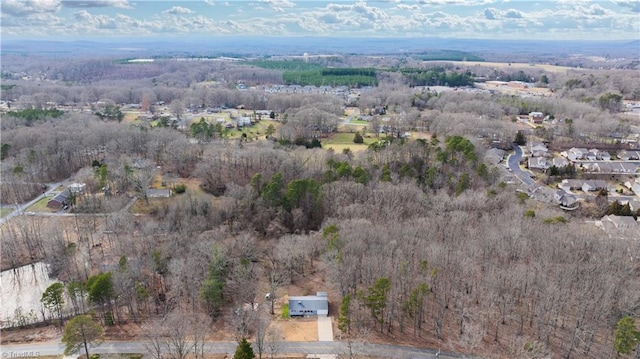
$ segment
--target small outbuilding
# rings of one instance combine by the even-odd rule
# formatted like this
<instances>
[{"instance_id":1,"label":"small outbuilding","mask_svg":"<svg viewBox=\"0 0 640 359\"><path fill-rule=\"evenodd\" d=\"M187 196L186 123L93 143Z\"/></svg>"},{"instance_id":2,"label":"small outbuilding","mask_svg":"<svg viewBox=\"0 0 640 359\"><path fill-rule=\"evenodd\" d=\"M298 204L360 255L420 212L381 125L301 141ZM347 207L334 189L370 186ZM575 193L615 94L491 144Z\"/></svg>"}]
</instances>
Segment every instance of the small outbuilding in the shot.
<instances>
[{"instance_id":1,"label":"small outbuilding","mask_svg":"<svg viewBox=\"0 0 640 359\"><path fill-rule=\"evenodd\" d=\"M328 316L328 298L326 292L317 292L316 296L289 296L289 317L314 316Z\"/></svg>"},{"instance_id":2,"label":"small outbuilding","mask_svg":"<svg viewBox=\"0 0 640 359\"><path fill-rule=\"evenodd\" d=\"M171 189L147 189L146 192L146 196L149 198L167 198L171 197L172 193Z\"/></svg>"}]
</instances>

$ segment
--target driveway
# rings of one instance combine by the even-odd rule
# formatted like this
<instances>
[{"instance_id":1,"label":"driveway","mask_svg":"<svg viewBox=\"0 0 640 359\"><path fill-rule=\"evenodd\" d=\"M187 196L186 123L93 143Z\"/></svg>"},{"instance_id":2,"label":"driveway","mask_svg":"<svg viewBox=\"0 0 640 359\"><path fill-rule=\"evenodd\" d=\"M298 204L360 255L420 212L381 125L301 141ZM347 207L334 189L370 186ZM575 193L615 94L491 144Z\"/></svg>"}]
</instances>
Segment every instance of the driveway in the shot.
<instances>
[{"instance_id":1,"label":"driveway","mask_svg":"<svg viewBox=\"0 0 640 359\"><path fill-rule=\"evenodd\" d=\"M317 316L318 326L318 341L333 341L333 337L332 324L331 317L327 316Z\"/></svg>"}]
</instances>

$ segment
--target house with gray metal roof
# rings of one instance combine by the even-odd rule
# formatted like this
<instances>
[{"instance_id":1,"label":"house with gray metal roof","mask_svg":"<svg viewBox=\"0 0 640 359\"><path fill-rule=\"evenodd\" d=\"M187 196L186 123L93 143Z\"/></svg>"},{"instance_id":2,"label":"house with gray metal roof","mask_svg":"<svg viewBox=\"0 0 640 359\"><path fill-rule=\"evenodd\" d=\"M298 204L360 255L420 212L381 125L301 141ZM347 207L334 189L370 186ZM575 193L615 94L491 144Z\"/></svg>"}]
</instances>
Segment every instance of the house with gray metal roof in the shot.
<instances>
[{"instance_id":1,"label":"house with gray metal roof","mask_svg":"<svg viewBox=\"0 0 640 359\"><path fill-rule=\"evenodd\" d=\"M65 190L59 193L47 202L47 207L49 208L58 209L62 208L70 203L70 193L69 189L65 189Z\"/></svg>"},{"instance_id":2,"label":"house with gray metal roof","mask_svg":"<svg viewBox=\"0 0 640 359\"><path fill-rule=\"evenodd\" d=\"M328 316L328 298L326 292L317 292L316 296L289 296L289 317L306 316Z\"/></svg>"}]
</instances>

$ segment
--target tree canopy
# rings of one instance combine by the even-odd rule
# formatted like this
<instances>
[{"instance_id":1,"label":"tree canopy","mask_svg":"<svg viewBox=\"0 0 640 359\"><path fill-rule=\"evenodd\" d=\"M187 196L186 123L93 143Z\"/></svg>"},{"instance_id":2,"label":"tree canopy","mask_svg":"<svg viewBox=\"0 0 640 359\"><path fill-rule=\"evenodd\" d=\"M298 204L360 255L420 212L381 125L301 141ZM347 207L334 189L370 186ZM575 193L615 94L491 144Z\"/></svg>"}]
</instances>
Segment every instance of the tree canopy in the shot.
<instances>
[{"instance_id":1,"label":"tree canopy","mask_svg":"<svg viewBox=\"0 0 640 359\"><path fill-rule=\"evenodd\" d=\"M61 339L65 346L65 355L70 355L77 352L84 347L86 358L90 358L89 350L89 346L98 344L102 341L103 329L101 325L93 320L90 315L79 315L70 320L65 327L62 339Z\"/></svg>"}]
</instances>

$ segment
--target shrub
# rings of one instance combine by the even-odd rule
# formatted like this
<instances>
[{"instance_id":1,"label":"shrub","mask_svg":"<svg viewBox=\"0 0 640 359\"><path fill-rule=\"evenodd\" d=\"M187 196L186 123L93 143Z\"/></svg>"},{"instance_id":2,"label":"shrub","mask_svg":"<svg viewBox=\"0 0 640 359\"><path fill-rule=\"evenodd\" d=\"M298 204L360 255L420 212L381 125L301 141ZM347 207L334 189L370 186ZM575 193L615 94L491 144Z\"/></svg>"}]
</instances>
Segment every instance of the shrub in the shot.
<instances>
[{"instance_id":1,"label":"shrub","mask_svg":"<svg viewBox=\"0 0 640 359\"><path fill-rule=\"evenodd\" d=\"M365 141L364 140L362 136L359 131L356 131L354 137L353 142L357 144L361 144Z\"/></svg>"},{"instance_id":2,"label":"shrub","mask_svg":"<svg viewBox=\"0 0 640 359\"><path fill-rule=\"evenodd\" d=\"M186 185L181 183L177 184L176 184L173 189L176 194L180 194L185 193L186 189Z\"/></svg>"}]
</instances>

